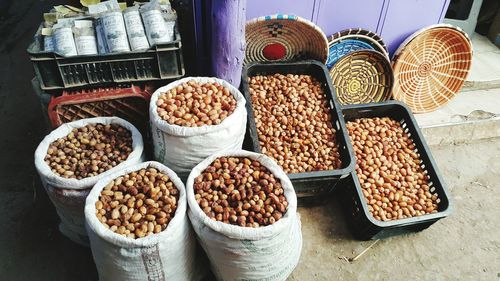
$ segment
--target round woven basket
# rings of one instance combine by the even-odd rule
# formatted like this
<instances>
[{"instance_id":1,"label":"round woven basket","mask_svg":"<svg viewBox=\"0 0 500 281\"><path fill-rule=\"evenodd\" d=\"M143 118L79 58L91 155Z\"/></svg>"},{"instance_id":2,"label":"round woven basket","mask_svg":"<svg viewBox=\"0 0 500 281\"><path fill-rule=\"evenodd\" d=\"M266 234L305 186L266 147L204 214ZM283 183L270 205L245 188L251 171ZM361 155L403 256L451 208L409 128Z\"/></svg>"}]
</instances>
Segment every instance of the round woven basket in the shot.
<instances>
[{"instance_id":1,"label":"round woven basket","mask_svg":"<svg viewBox=\"0 0 500 281\"><path fill-rule=\"evenodd\" d=\"M328 68L331 68L341 57L354 51L361 50L370 49L378 51L383 54L389 59L388 51L386 46L381 37L375 33L364 29L359 28L355 29L347 29L336 33L329 37L329 56L326 64Z\"/></svg>"},{"instance_id":2,"label":"round woven basket","mask_svg":"<svg viewBox=\"0 0 500 281\"><path fill-rule=\"evenodd\" d=\"M350 53L339 59L330 71L330 75L335 88L338 99L343 104L356 104L385 101L389 99L394 79L392 69L390 63L385 55L373 50L358 50Z\"/></svg>"},{"instance_id":3,"label":"round woven basket","mask_svg":"<svg viewBox=\"0 0 500 281\"><path fill-rule=\"evenodd\" d=\"M430 112L445 104L454 97L464 84L471 66L472 52L471 42L467 34L457 27L445 24L431 26L418 31L404 41L395 53L393 59L393 66L395 78L393 93L393 98L406 103L414 113Z\"/></svg>"},{"instance_id":4,"label":"round woven basket","mask_svg":"<svg viewBox=\"0 0 500 281\"><path fill-rule=\"evenodd\" d=\"M313 59L325 63L328 55L328 43L325 35L320 28L315 25L311 22L299 17L291 15L273 15L254 19L247 22L245 34L246 42L246 53L244 63L259 62L294 61L298 60Z\"/></svg>"}]
</instances>

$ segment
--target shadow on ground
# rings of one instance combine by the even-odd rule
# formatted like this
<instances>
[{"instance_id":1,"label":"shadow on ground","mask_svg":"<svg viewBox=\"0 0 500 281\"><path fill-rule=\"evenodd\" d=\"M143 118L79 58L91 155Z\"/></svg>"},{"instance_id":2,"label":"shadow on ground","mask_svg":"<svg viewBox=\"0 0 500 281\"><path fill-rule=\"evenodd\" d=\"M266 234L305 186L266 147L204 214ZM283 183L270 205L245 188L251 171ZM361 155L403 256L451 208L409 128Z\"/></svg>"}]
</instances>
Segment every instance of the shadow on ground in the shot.
<instances>
[{"instance_id":1,"label":"shadow on ground","mask_svg":"<svg viewBox=\"0 0 500 281\"><path fill-rule=\"evenodd\" d=\"M43 1L28 0L24 1L0 1L0 64L0 191L0 224L2 228L0 236L0 280L97 280L97 275L90 250L74 244L60 234L57 229L58 220L55 211L40 184L33 165L33 154L36 147L46 133L46 127L43 121L40 105L32 90L30 81L34 75L33 69L27 54L26 49L42 18L43 13L55 5L57 1Z\"/></svg>"}]
</instances>

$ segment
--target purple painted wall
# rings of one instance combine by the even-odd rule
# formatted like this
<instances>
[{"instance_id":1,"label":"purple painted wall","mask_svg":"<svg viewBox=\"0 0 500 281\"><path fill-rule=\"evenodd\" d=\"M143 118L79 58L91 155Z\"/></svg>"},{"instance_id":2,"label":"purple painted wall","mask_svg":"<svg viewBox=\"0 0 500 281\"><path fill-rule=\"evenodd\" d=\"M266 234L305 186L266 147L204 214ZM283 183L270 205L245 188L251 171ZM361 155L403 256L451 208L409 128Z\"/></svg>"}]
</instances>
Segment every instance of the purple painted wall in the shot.
<instances>
[{"instance_id":1,"label":"purple painted wall","mask_svg":"<svg viewBox=\"0 0 500 281\"><path fill-rule=\"evenodd\" d=\"M412 33L423 27L441 22L446 12L450 0L248 0L246 4L246 19L278 13L297 15L312 21L321 27L327 36L344 29L352 27L362 27L376 32L382 36L392 55L402 41ZM214 2L226 2L226 0L192 0L195 5L197 49L197 59L201 73L208 72L207 65L212 65L214 70L220 66L214 66L213 59L221 60L218 56L222 54L220 50L210 51L212 47L218 45L210 43L218 35L210 34L211 30L213 11L210 10ZM227 35L225 40L232 41L240 35L234 37Z\"/></svg>"},{"instance_id":2,"label":"purple painted wall","mask_svg":"<svg viewBox=\"0 0 500 281\"><path fill-rule=\"evenodd\" d=\"M326 35L329 36L339 31L350 28L362 28L377 32L378 30L380 18L389 1L389 0L335 0L316 0L317 7L314 19L315 23L320 26Z\"/></svg>"},{"instance_id":3,"label":"purple painted wall","mask_svg":"<svg viewBox=\"0 0 500 281\"><path fill-rule=\"evenodd\" d=\"M249 0L247 6L247 19L259 16L278 13L295 14L311 20L319 26L327 36L344 29L360 27L374 31L380 34L388 46L391 55L406 37L423 27L441 22L448 6L450 0L315 0L311 1L287 0ZM308 16L312 9L312 18Z\"/></svg>"},{"instance_id":4,"label":"purple painted wall","mask_svg":"<svg viewBox=\"0 0 500 281\"><path fill-rule=\"evenodd\" d=\"M262 16L264 16L281 13L282 14L293 14L312 21L313 12L314 10L315 0L248 0L247 3L247 20L248 20Z\"/></svg>"},{"instance_id":5,"label":"purple painted wall","mask_svg":"<svg viewBox=\"0 0 500 281\"><path fill-rule=\"evenodd\" d=\"M382 25L379 32L381 36L386 43L389 51L391 55L407 37L416 31L424 27L441 22L446 12L450 0L407 0L403 1L399 0L391 0L382 21Z\"/></svg>"}]
</instances>

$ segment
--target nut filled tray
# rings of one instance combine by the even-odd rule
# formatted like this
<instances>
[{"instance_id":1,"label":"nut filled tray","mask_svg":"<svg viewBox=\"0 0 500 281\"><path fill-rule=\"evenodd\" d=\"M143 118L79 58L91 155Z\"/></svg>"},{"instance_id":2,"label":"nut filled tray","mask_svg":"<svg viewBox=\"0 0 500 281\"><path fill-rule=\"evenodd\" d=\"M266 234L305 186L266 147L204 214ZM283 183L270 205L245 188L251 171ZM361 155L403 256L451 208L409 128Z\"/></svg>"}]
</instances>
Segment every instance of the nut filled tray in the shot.
<instances>
[{"instance_id":1,"label":"nut filled tray","mask_svg":"<svg viewBox=\"0 0 500 281\"><path fill-rule=\"evenodd\" d=\"M261 64L255 63L247 65L244 70L242 80L243 93L247 101L248 123L247 142L253 151L261 153L263 149L260 145L259 140L259 134L256 123L254 105L252 104L250 79L255 76L262 75L267 76L277 74L309 75L319 83L323 92L326 97L326 103L329 108L332 126L335 131L335 137L332 141L338 150L338 158L340 161L340 166L335 169L320 170L305 172L296 172L287 174L291 180L301 203L317 203L318 199L323 202L327 195L331 193L340 179L349 175L354 166L354 160L351 146L349 142L348 137L343 118L340 112L340 107L336 99L326 67L321 63L313 60L290 63L279 63ZM294 117L286 116L295 122ZM311 121L304 120L300 122L307 122ZM304 110L310 110L305 107Z\"/></svg>"},{"instance_id":2,"label":"nut filled tray","mask_svg":"<svg viewBox=\"0 0 500 281\"><path fill-rule=\"evenodd\" d=\"M410 232L420 231L428 227L437 221L449 215L451 211L451 205L446 187L435 162L410 110L404 104L393 101L374 104L344 106L343 113L346 123L361 118L387 117L399 123L403 131L413 143L410 150L405 150L419 159L418 166L424 176L417 187L402 185L403 179L386 182L392 189L396 183L395 190L399 193L405 192L404 195L412 195L406 190L415 191L413 194L425 197L424 192L417 189L425 188L427 193L432 195L432 201L435 201L436 206L429 206L431 212L423 214L420 204L406 208L407 204L415 204L410 196L405 199L403 203L398 199L394 200L394 194L390 194L391 199L385 197L389 190L377 183L377 189L386 192L373 201L380 201L380 197L391 207L392 212L405 209L406 215L399 213L396 218L385 219L385 213L381 212L383 219L376 219L373 214L373 209L369 202L371 194L367 187L362 187L358 174L354 170L350 176L342 180L337 189L338 198L346 216L346 221L352 233L356 238L365 240L370 239L379 239ZM403 154L396 151L393 157L403 159ZM384 154L375 160L380 162ZM368 173L372 170L370 165ZM411 215L408 210L412 211ZM406 171L402 174L406 175Z\"/></svg>"}]
</instances>

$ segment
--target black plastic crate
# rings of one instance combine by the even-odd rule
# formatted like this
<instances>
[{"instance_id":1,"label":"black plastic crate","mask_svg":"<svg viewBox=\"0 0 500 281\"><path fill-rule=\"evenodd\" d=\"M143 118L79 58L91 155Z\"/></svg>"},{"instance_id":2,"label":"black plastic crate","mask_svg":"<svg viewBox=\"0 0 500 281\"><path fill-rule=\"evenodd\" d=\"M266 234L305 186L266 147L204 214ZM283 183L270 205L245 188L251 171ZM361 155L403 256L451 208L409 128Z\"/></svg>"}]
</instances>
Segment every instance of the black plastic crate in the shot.
<instances>
[{"instance_id":1,"label":"black plastic crate","mask_svg":"<svg viewBox=\"0 0 500 281\"><path fill-rule=\"evenodd\" d=\"M138 82L175 79L184 76L185 72L183 62L180 33L175 29L175 40L171 42L154 46L145 51L135 51L120 53L114 53L98 55L87 55L68 57L64 57L52 52L43 51L43 40L40 27L27 51L34 66L35 74L43 90L63 89L93 85L102 85L111 83Z\"/></svg>"},{"instance_id":2,"label":"black plastic crate","mask_svg":"<svg viewBox=\"0 0 500 281\"><path fill-rule=\"evenodd\" d=\"M352 233L356 238L364 240L373 239L379 239L406 233L420 231L428 227L437 221L449 215L451 211L451 204L447 189L429 149L411 112L404 104L394 101L387 101L389 102L344 106L343 113L346 122L361 118L388 117L400 122L405 131L413 141L416 147L415 152L418 153L422 162L422 167L429 177L429 185L432 193L437 193L439 200L437 213L424 215L410 218L387 221L379 221L372 217L369 211L363 194L362 189L355 171L352 172L349 177L342 180L337 189L338 194L338 198L345 214L347 223Z\"/></svg>"},{"instance_id":3,"label":"black plastic crate","mask_svg":"<svg viewBox=\"0 0 500 281\"><path fill-rule=\"evenodd\" d=\"M259 144L248 82L249 77L260 75L270 75L278 73L283 74L299 74L310 75L317 79L321 84L328 100L330 101L330 106L333 125L336 131L336 143L339 148L339 152L342 168L334 170L287 174L292 182L301 204L328 202L328 195L330 195L341 178L347 177L354 167L353 149L349 141L346 128L335 93L331 84L331 80L325 65L317 61L311 60L298 62L270 63L265 64L255 63L247 65L243 71L242 81L243 93L247 101L248 125L247 136L252 150L256 152L261 152Z\"/></svg>"}]
</instances>

